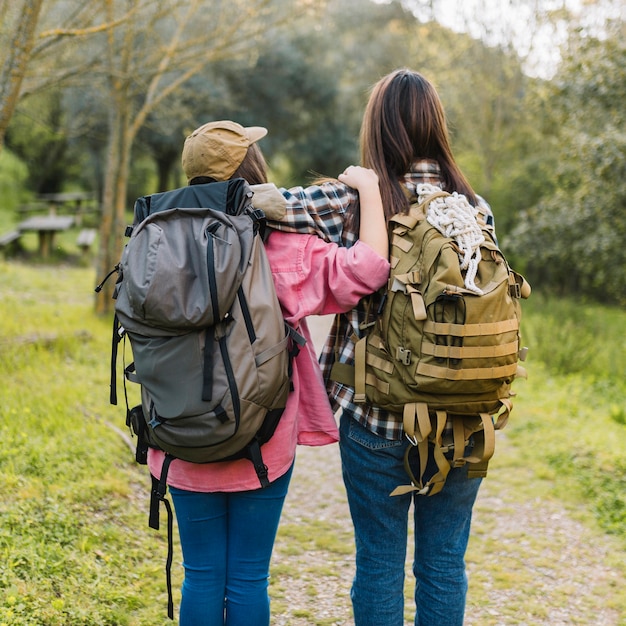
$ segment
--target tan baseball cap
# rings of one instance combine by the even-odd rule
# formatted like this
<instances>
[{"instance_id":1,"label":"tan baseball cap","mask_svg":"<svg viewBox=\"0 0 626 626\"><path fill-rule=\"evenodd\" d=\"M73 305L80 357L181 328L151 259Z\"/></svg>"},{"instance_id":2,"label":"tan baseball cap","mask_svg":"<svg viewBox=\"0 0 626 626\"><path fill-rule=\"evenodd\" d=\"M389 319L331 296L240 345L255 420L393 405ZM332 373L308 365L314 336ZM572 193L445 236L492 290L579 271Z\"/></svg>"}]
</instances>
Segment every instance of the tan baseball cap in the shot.
<instances>
[{"instance_id":1,"label":"tan baseball cap","mask_svg":"<svg viewBox=\"0 0 626 626\"><path fill-rule=\"evenodd\" d=\"M229 179L238 168L245 157L249 146L264 137L267 133L267 129L262 127L244 127L237 123L225 120L212 122L205 124L194 131L186 138L182 154L182 166L188 181L200 176L207 176L220 181Z\"/></svg>"}]
</instances>

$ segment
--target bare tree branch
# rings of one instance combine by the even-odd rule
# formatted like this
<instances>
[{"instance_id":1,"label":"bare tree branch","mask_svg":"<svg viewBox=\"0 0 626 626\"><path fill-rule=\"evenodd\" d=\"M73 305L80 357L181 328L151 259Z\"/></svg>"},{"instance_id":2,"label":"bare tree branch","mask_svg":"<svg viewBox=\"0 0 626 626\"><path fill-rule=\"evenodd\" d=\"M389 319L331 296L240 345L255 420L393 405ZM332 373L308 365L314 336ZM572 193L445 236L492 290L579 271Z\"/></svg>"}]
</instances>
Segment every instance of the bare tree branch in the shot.
<instances>
[{"instance_id":1,"label":"bare tree branch","mask_svg":"<svg viewBox=\"0 0 626 626\"><path fill-rule=\"evenodd\" d=\"M7 127L17 104L26 69L34 43L34 38L43 0L26 0L23 5L16 32L13 38L4 64L0 72L0 149L2 148Z\"/></svg>"}]
</instances>

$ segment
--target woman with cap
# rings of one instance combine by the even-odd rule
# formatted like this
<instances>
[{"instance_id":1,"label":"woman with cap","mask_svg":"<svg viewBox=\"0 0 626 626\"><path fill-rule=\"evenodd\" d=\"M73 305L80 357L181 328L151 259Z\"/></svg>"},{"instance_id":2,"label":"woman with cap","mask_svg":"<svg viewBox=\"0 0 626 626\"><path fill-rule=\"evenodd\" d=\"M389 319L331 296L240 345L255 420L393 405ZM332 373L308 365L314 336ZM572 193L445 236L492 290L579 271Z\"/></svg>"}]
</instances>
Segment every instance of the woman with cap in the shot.
<instances>
[{"instance_id":1,"label":"woman with cap","mask_svg":"<svg viewBox=\"0 0 626 626\"><path fill-rule=\"evenodd\" d=\"M415 543L413 570L415 577L415 624L421 626L463 626L467 586L464 557L468 542L473 506L482 479L468 477L467 466L452 468L442 491L430 497L409 494L390 497L391 490L406 480L404 457L408 441L403 437L402 415L392 414L370 404L355 404L353 387L330 380L330 372L337 355L340 362L354 364L354 337L362 337L361 324L367 315L363 306L357 306L346 315L340 316L323 349L320 362L333 409L340 411L340 446L343 476L355 532L356 554L356 572L351 591L355 626L402 626L404 622L404 585L409 511L412 503ZM405 212L416 199L418 184L428 183L465 195L473 206L480 207L487 223L493 225L493 217L487 204L476 195L455 161L451 150L443 107L434 86L418 72L401 68L385 76L374 86L365 111L361 129L361 152L363 164L377 172L386 217ZM283 220L272 227L301 232L315 232L327 240L350 248L358 239L358 195L351 187L340 182L328 181L311 187L282 190L289 206Z\"/></svg>"},{"instance_id":2,"label":"woman with cap","mask_svg":"<svg viewBox=\"0 0 626 626\"><path fill-rule=\"evenodd\" d=\"M348 311L362 298L385 283L389 272L387 239L377 177L372 170L351 166L339 178L345 183L361 190L361 211L360 242L349 248L326 242L314 235L271 232L265 246L285 321L298 328L308 341L293 362L293 388L275 434L262 448L263 459L268 468L270 486L259 490L257 474L247 459L198 465L175 459L169 469L168 483L176 512L185 569L180 612L180 626L218 625L239 626L267 626L270 622L268 586L269 566L276 533L294 462L296 445L325 445L338 441L338 432L306 323L306 316ZM186 138L182 156L183 168L190 184L224 180L236 177L242 177L257 190L266 191L266 164L257 143L268 132L262 127L244 127L231 121L218 121L203 125ZM262 195L263 210L273 215L281 215L285 205L283 197L277 192ZM161 451L150 449L148 460L151 473L159 477L164 456Z\"/></svg>"}]
</instances>

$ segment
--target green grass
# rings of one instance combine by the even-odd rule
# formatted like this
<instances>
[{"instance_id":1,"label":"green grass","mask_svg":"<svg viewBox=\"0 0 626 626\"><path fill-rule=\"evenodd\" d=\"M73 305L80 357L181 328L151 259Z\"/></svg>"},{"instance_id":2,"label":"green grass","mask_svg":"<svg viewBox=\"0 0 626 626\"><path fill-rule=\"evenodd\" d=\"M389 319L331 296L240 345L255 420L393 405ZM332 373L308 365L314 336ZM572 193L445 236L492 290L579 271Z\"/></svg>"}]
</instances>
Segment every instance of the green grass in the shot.
<instances>
[{"instance_id":1,"label":"green grass","mask_svg":"<svg viewBox=\"0 0 626 626\"><path fill-rule=\"evenodd\" d=\"M56 263L28 265L18 262L0 262L0 472L2 479L0 506L0 626L28 625L65 626L111 625L132 626L167 624L164 567L166 549L164 529L157 533L147 527L149 480L147 470L136 465L124 439L111 426L124 430L123 405L111 407L108 402L111 321L93 314L93 287L97 281L92 269ZM514 511L519 499L536 497L539 512L557 499L590 529L591 537L610 535L618 548L606 560L618 562L626 544L626 412L625 363L626 313L616 309L537 299L525 306L524 335L530 350L527 365L530 380L515 382L519 396L506 432L506 453L500 442L486 484L497 488L503 511ZM313 594L321 579L333 585L333 574L353 563L353 544L350 525L331 518L297 522L286 520L280 531L282 559L276 559L272 581L273 609L276 615L287 612L290 581L297 581ZM507 624L524 623L523 610L541 620L541 598L530 598L521 591L533 583L533 575L514 555L494 560L491 555L527 539L516 530L477 525L480 550L470 549L471 583L482 590L471 597L482 597L492 589L521 589L511 602ZM608 581L589 582L618 609L626 610L625 592ZM175 603L179 604L180 550L176 545L174 573ZM535 537L527 549L541 551L553 537ZM307 564L307 552L331 555L321 563ZM328 620L310 617L310 623L336 623L331 616ZM288 555L301 556L294 567ZM309 607L301 607L303 621Z\"/></svg>"},{"instance_id":2,"label":"green grass","mask_svg":"<svg viewBox=\"0 0 626 626\"><path fill-rule=\"evenodd\" d=\"M520 396L515 413L523 413L523 419L512 419L507 432L518 446L531 450L540 462L541 471L551 473L563 485L563 497L571 487L581 493L594 512L601 527L626 539L626 313L620 309L536 298L534 302L529 300L523 325L524 337L530 347L528 365L530 377L527 390L525 380L515 384Z\"/></svg>"},{"instance_id":3,"label":"green grass","mask_svg":"<svg viewBox=\"0 0 626 626\"><path fill-rule=\"evenodd\" d=\"M519 395L508 425L498 436L495 452L476 507L467 557L470 580L467 615L481 615L467 626L500 626L557 623L553 617L561 610L568 621L557 622L584 626L603 623L621 626L626 625L626 590L622 583L626 573L626 512L624 508L626 488L623 459L626 445L624 427L613 420L607 410L610 400L603 397L587 379L577 375L560 376L551 374L541 363L529 364L529 380L515 384ZM481 609L494 597L506 599L491 616ZM620 616L609 622L598 618L599 607Z\"/></svg>"},{"instance_id":4,"label":"green grass","mask_svg":"<svg viewBox=\"0 0 626 626\"><path fill-rule=\"evenodd\" d=\"M539 455L542 463L534 469L554 481L562 498L567 498L572 490L579 493L597 518L598 524L606 531L626 539L626 426L614 419L616 403L624 398L624 390L616 383L608 393L598 390L598 383L576 375L554 378L543 368L537 368L536 373L542 379L533 385L531 398L520 398L519 405L524 418L512 422L508 435L516 445L533 451L533 456Z\"/></svg>"},{"instance_id":5,"label":"green grass","mask_svg":"<svg viewBox=\"0 0 626 626\"><path fill-rule=\"evenodd\" d=\"M147 472L135 465L124 441L107 426L107 422L123 428L123 408L108 406L107 356L110 352L110 322L94 317L92 296L95 281L91 270L55 266L28 267L18 264L0 264L0 320L0 377L5 382L0 393L0 467L4 479L0 504L0 624L73 625L124 625L165 623L164 534L147 529L147 499L149 487Z\"/></svg>"}]
</instances>

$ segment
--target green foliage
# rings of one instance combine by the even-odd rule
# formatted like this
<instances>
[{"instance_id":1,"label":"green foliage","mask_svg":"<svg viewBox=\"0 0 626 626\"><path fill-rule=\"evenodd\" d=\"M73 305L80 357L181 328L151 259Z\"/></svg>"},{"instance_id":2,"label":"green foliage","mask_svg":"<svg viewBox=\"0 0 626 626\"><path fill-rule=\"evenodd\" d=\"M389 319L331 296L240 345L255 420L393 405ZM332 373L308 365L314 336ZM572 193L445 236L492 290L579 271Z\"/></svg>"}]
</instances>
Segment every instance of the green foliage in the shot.
<instances>
[{"instance_id":1,"label":"green foliage","mask_svg":"<svg viewBox=\"0 0 626 626\"><path fill-rule=\"evenodd\" d=\"M553 169L553 192L543 196L536 204L523 213L507 244L507 248L525 261L528 279L538 287L557 293L591 296L600 302L626 304L626 284L623 279L626 269L626 251L623 245L626 229L626 134L623 130L623 103L626 98L626 45L619 28L602 40L581 36L573 39L571 54L547 94L551 107L549 118L553 126L553 139L559 146Z\"/></svg>"},{"instance_id":2,"label":"green foliage","mask_svg":"<svg viewBox=\"0 0 626 626\"><path fill-rule=\"evenodd\" d=\"M133 161L129 177L127 195L127 205L130 211L134 207L134 202L137 198L151 192L148 190L161 190L157 184L157 178L155 170L155 161L146 154L138 154ZM185 185L186 181L176 181L181 184L174 184L171 188ZM180 153L177 160L180 161Z\"/></svg>"},{"instance_id":3,"label":"green foliage","mask_svg":"<svg viewBox=\"0 0 626 626\"><path fill-rule=\"evenodd\" d=\"M626 520L626 462L619 460L604 466L590 451L575 450L565 451L558 450L548 454L547 458L551 466L559 473L566 473L575 477L579 487L586 493L594 493L593 504L594 511L603 528L609 533L624 535L624 524Z\"/></svg>"},{"instance_id":4,"label":"green foliage","mask_svg":"<svg viewBox=\"0 0 626 626\"><path fill-rule=\"evenodd\" d=\"M261 47L255 66L229 64L220 70L230 98L223 101L212 106L212 119L233 119L245 125L263 125L269 129L268 137L260 144L271 164L275 158L288 154L288 168L277 168L285 177L278 182L283 186L305 184L311 177L311 171L334 177L349 164L358 160L357 140L358 128L350 114L339 117L328 113L341 107L339 82L329 79L324 68L309 62L320 45L320 32L305 33L288 31L276 35L266 47ZM255 107L250 106L250 93L254 93Z\"/></svg>"},{"instance_id":5,"label":"green foliage","mask_svg":"<svg viewBox=\"0 0 626 626\"><path fill-rule=\"evenodd\" d=\"M28 172L25 164L9 150L5 148L6 149L0 150L0 198L2 198L0 205L0 233L14 224L15 208L25 200L26 191L25 193L24 185Z\"/></svg>"},{"instance_id":6,"label":"green foliage","mask_svg":"<svg viewBox=\"0 0 626 626\"><path fill-rule=\"evenodd\" d=\"M576 30L574 12L533 7L528 23L570 27L560 72L548 82L526 76L522 60L507 37L490 46L501 25L465 9L461 15L482 34L484 40L450 30L435 21L438 3L361 2L356 10L354 0L336 0L320 3L274 2L263 11L257 1L248 8L255 18L243 21L226 46L222 38L233 12L224 2L200 14L182 36L191 45L205 40L206 57L188 52L189 58L213 59L206 69L177 87L158 108L147 107L145 120L140 116L129 174L128 205L139 195L182 184L179 156L185 132L210 119L229 116L247 124L265 124L271 132L261 145L280 185L306 184L314 174L335 175L358 157L358 133L369 88L381 75L405 64L423 72L437 85L449 118L454 151L475 189L493 205L502 244L515 265L525 270L534 286L550 288L554 293L582 294L602 302L624 303L626 175L626 135L623 129L623 103L626 97L626 58L623 20L599 25L607 11L599 10L594 25ZM119 21L110 41L133 43L125 52L115 45L110 56L104 54L108 33L90 33L83 37L44 38L32 54L21 100L8 128L7 143L29 169L22 192L71 188L104 189L105 149L119 144L106 134L116 113L128 120L155 97L171 78L186 75L173 59L163 83L153 91L149 84L158 63L145 61L154 52L153 40L167 41L176 28L175 8L148 2L139 9L142 19ZM99 10L71 12L67 3L52 3L44 13L41 29L79 28L100 24ZM12 11L0 30L6 42L10 41L20 10ZM254 37L248 35L244 25L261 25ZM113 99L108 87L125 85ZM112 82L106 79L111 67L119 67ZM0 193L6 173L0 168ZM107 176L123 181L111 168ZM106 189L118 189L111 180Z\"/></svg>"},{"instance_id":7,"label":"green foliage","mask_svg":"<svg viewBox=\"0 0 626 626\"><path fill-rule=\"evenodd\" d=\"M549 128L544 128L546 99L545 95L545 85L542 81L525 79L523 83L525 87L520 96L522 109L512 131L510 140L503 148L506 152L505 159L500 152L498 165L493 170L492 184L488 198L495 213L498 235L505 244L505 249L516 266L520 265L529 255L523 251L517 256L507 245L507 236L519 221L521 214L538 203L541 199L554 193L556 182L554 175L555 171L555 164L558 160L558 146Z\"/></svg>"},{"instance_id":8,"label":"green foliage","mask_svg":"<svg viewBox=\"0 0 626 626\"><path fill-rule=\"evenodd\" d=\"M41 193L53 193L63 191L64 183L76 180L80 174L79 155L71 150L68 135L68 126L61 92L54 92L32 97L23 101L12 119L6 135L6 145L26 163L29 169L28 186L31 190Z\"/></svg>"},{"instance_id":9,"label":"green foliage","mask_svg":"<svg viewBox=\"0 0 626 626\"><path fill-rule=\"evenodd\" d=\"M406 63L409 56L418 66L425 55L418 46L419 56L406 53L411 39L415 39L416 18L399 3L364 3L359 8L359 20L353 20L355 8L353 0L337 0L319 6L315 20L304 20L285 29L278 29L258 44L255 61L252 65L245 61L215 64L204 88L196 80L195 85L203 92L210 91L212 98L203 98L194 112L202 115L201 121L208 119L233 118L243 124L266 126L270 132L261 145L280 186L306 184L318 175L335 176L349 164L359 162L358 137L368 89L380 76ZM444 30L436 24L432 30Z\"/></svg>"},{"instance_id":10,"label":"green foliage","mask_svg":"<svg viewBox=\"0 0 626 626\"><path fill-rule=\"evenodd\" d=\"M522 322L523 344L530 346L529 359L541 361L553 375L566 375L583 372L588 376L598 380L605 379L617 382L626 380L626 342L625 338L626 320L622 309L582 303L576 300L543 296L539 293L533 293L530 299L523 302L524 318Z\"/></svg>"},{"instance_id":11,"label":"green foliage","mask_svg":"<svg viewBox=\"0 0 626 626\"><path fill-rule=\"evenodd\" d=\"M533 468L549 476L558 496L573 503L582 502L592 512L601 528L626 540L626 464L623 460L626 449L625 426L616 422L612 417L616 402L623 402L625 388L623 381L600 384L581 373L568 376L555 376L539 364L529 365L529 383L531 398L527 386L521 391L515 407L516 419L511 419L507 432L514 444L528 455Z\"/></svg>"}]
</instances>

